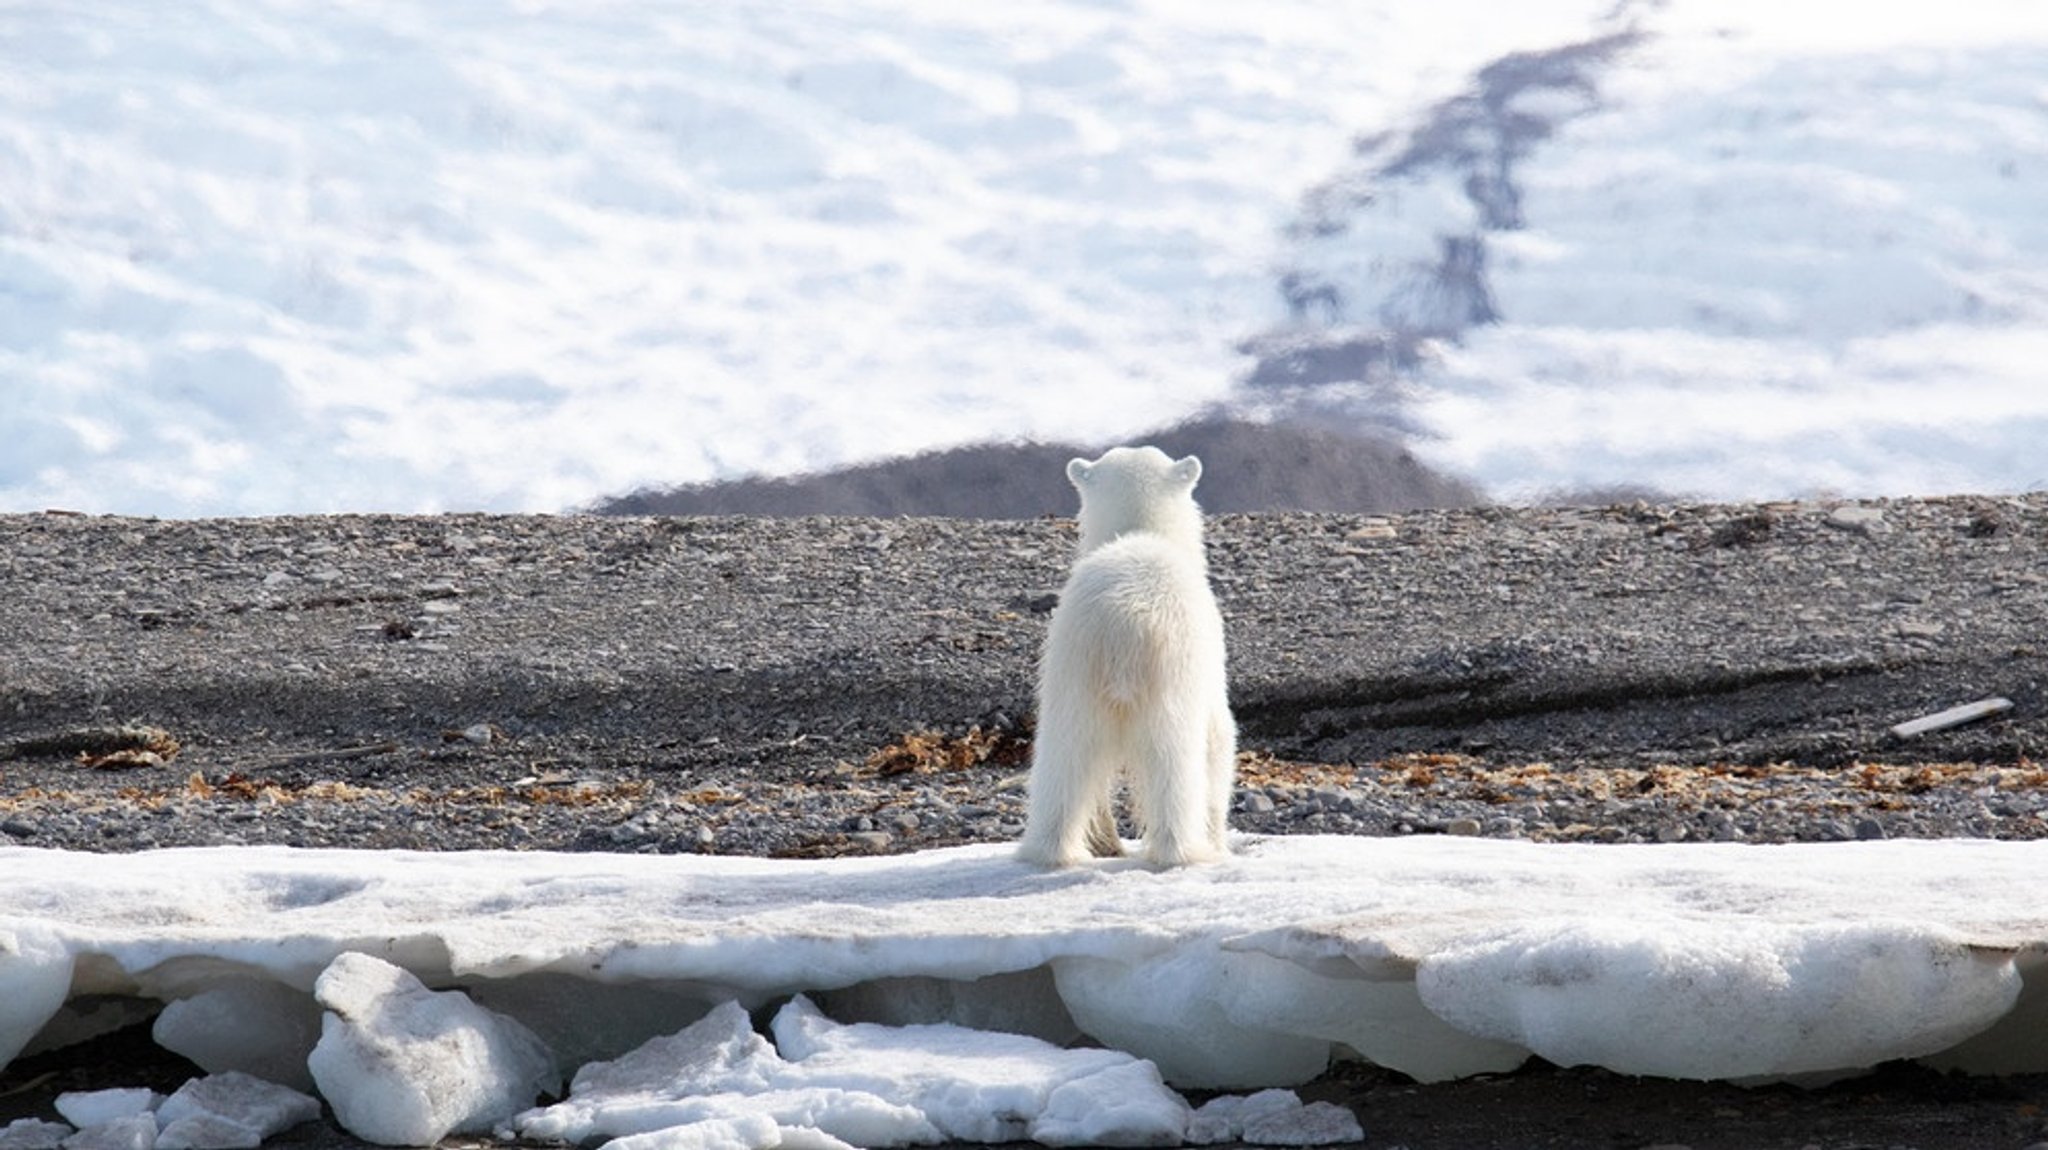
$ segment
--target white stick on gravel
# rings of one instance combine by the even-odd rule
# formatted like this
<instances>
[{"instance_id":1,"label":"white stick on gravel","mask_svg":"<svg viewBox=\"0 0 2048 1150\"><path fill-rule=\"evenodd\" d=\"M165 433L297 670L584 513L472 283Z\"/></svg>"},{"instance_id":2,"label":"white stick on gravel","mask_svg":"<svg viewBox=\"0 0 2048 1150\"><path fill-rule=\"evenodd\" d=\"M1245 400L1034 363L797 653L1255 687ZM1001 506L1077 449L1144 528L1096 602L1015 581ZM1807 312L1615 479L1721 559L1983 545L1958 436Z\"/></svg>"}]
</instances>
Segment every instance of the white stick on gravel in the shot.
<instances>
[{"instance_id":1,"label":"white stick on gravel","mask_svg":"<svg viewBox=\"0 0 2048 1150\"><path fill-rule=\"evenodd\" d=\"M1949 729L2011 710L2015 704L2003 697L1993 697L1961 705L1890 727L1891 734L1900 738L1911 738L1924 734Z\"/></svg>"}]
</instances>

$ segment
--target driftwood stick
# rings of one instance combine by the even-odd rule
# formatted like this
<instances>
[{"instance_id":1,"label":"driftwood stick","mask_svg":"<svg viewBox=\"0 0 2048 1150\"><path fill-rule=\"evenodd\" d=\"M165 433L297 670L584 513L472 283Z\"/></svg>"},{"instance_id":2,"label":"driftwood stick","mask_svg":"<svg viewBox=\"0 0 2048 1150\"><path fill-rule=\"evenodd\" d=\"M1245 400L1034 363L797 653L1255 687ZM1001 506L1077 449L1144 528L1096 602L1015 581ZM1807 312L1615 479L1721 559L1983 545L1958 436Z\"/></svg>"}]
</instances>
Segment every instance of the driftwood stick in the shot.
<instances>
[{"instance_id":1,"label":"driftwood stick","mask_svg":"<svg viewBox=\"0 0 2048 1150\"><path fill-rule=\"evenodd\" d=\"M22 740L0 749L0 759L16 759L46 757L104 756L124 751L152 751L167 759L176 754L180 744L169 732L153 726L126 725L82 728L47 736Z\"/></svg>"},{"instance_id":2,"label":"driftwood stick","mask_svg":"<svg viewBox=\"0 0 2048 1150\"><path fill-rule=\"evenodd\" d=\"M379 743L358 745L327 750L303 752L279 757L265 761L257 769L264 770L326 762L345 761L399 751L402 745L394 740Z\"/></svg>"},{"instance_id":3,"label":"driftwood stick","mask_svg":"<svg viewBox=\"0 0 2048 1150\"><path fill-rule=\"evenodd\" d=\"M1993 697L1957 706L1890 727L1890 733L1899 738L1910 738L1925 734L1949 729L2011 710L2015 704L2003 697Z\"/></svg>"}]
</instances>

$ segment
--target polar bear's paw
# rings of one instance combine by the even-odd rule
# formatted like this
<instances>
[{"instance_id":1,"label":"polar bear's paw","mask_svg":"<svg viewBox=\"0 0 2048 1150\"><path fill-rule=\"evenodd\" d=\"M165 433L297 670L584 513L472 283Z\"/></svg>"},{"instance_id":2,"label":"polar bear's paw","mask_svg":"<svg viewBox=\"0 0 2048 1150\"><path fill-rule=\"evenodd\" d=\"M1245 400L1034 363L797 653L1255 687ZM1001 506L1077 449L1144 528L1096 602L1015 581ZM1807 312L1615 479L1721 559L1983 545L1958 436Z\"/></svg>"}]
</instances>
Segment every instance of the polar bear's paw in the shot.
<instances>
[{"instance_id":1,"label":"polar bear's paw","mask_svg":"<svg viewBox=\"0 0 2048 1150\"><path fill-rule=\"evenodd\" d=\"M1147 839L1142 857L1148 866L1163 869L1220 862L1227 858L1229 853L1226 846L1208 842L1180 843L1156 834Z\"/></svg>"},{"instance_id":2,"label":"polar bear's paw","mask_svg":"<svg viewBox=\"0 0 2048 1150\"><path fill-rule=\"evenodd\" d=\"M1046 842L1027 837L1018 844L1016 856L1019 860L1028 864L1053 869L1069 868L1080 865L1091 858L1090 851L1079 845L1066 845L1055 842Z\"/></svg>"}]
</instances>

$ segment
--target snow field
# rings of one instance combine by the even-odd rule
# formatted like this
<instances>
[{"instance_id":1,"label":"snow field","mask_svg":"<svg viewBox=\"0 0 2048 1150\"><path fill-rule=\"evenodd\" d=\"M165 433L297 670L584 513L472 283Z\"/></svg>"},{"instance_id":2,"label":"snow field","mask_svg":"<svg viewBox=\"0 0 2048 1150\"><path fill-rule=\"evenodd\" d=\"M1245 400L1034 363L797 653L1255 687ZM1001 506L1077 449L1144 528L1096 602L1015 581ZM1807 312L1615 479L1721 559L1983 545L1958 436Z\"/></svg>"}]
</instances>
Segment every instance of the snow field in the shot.
<instances>
[{"instance_id":1,"label":"snow field","mask_svg":"<svg viewBox=\"0 0 2048 1150\"><path fill-rule=\"evenodd\" d=\"M409 854L229 847L110 856L0 850L0 879L14 896L0 968L0 1002L43 1004L7 1016L0 1052L70 1028L71 997L113 995L167 1003L156 1036L215 1075L297 1062L346 1127L371 1140L413 1145L451 1131L500 1129L639 1150L697 1145L906 1145L935 1140L1028 1137L1050 1144L1163 1144L1239 1135L1278 1098L1192 1113L1173 1088L1279 1089L1312 1079L1335 1057L1359 1055L1427 1081L1511 1069L1529 1055L1632 1073L1735 1080L1838 1075L1902 1057L1983 1073L2048 1070L2040 1025L2048 918L2033 895L2048 843L1920 841L1785 845L1566 846L1475 839L1242 839L1228 862L1161 873L1121 861L1050 873L1015 862L1008 846L971 846L904 856L801 862L703 856ZM1295 1105L1274 1136L1312 1142L1334 1116ZM764 1036L748 1013L783 1003ZM532 1108L566 1079L562 1102Z\"/></svg>"},{"instance_id":2,"label":"snow field","mask_svg":"<svg viewBox=\"0 0 2048 1150\"><path fill-rule=\"evenodd\" d=\"M1400 381L1400 413L1376 394L1365 423L1416 428L1426 458L1509 500L1620 483L1720 499L2004 492L2048 484L2033 448L2048 432L2040 333L2048 323L2042 188L2048 176L2048 10L2026 0L1981 0L1880 14L1754 3L1355 3L1036 5L1029 9L846 0L801 5L313 4L116 1L0 10L0 484L0 509L215 515L387 510L560 511L642 487L819 469L996 438L1109 441L1210 407L1262 411L1240 343L1289 323L1280 287L1290 273L1328 271L1346 298L1346 324L1373 325L1442 239L1477 227L1461 177L1426 173L1373 188L1373 202L1322 229L1299 227L1304 195L1351 172L1354 138L1402 134L1496 59L1638 29L1643 38L1581 91L1545 89L1514 109L1561 120L1517 162L1523 227L1487 233L1487 276L1501 316Z\"/></svg>"},{"instance_id":3,"label":"snow field","mask_svg":"<svg viewBox=\"0 0 2048 1150\"><path fill-rule=\"evenodd\" d=\"M1861 28L1748 6L1677 6L1645 23L1652 35L1601 78L1599 109L1569 120L1521 165L1527 228L1490 234L1492 282L1503 323L1474 331L1413 382L1423 456L1515 501L1563 489L1648 484L1675 495L1724 500L2021 491L2048 485L2036 446L2048 435L2048 397L2039 366L2048 347L2048 224L2035 208L2048 181L2048 11L1989 0L1954 13L1898 13Z\"/></svg>"},{"instance_id":4,"label":"snow field","mask_svg":"<svg viewBox=\"0 0 2048 1150\"><path fill-rule=\"evenodd\" d=\"M1298 0L1236 12L1148 2L1119 12L1077 2L1010 8L845 0L791 7L705 3L364 5L198 0L167 16L150 0L118 0L89 10L37 5L0 11L0 371L9 402L0 407L0 506L183 515L391 509L555 511L646 484L809 469L1003 436L1103 438L1168 421L1224 396L1247 322L1267 308L1271 238L1297 190L1344 154L1349 135L1522 41L1567 35L1601 4L1560 0L1476 21L1480 2L1334 8Z\"/></svg>"}]
</instances>

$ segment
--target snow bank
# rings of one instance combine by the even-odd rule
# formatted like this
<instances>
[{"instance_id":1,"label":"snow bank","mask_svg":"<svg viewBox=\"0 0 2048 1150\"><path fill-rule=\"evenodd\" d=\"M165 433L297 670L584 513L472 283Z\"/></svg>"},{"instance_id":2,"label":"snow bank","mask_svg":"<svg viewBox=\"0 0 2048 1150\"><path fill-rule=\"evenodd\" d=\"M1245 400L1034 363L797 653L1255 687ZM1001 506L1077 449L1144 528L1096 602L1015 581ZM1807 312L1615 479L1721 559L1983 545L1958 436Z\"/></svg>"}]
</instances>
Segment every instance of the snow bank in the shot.
<instances>
[{"instance_id":1,"label":"snow bank","mask_svg":"<svg viewBox=\"0 0 2048 1150\"><path fill-rule=\"evenodd\" d=\"M222 1067L266 1067L278 1079L315 1082L343 1126L369 1141L418 1146L458 1131L499 1131L634 1150L870 1146L1033 1139L1048 1145L1158 1145L1238 1139L1296 1146L1356 1138L1349 1115L1272 1089L1191 1112L1174 1087L1276 1088L1313 1078L1335 1057L1359 1055L1427 1080L1511 1069L1530 1054L1630 1073L1733 1079L1840 1073L1903 1057L1988 1073L2048 1070L2048 910L2035 895L2048 844L1965 841L1787 845L1583 846L1469 839L1242 838L1227 863L1161 873L1121 860L1055 873L1020 865L1003 844L891 857L798 862L718 857L192 849L117 856L0 849L0 880L14 915L0 920L0 1047L12 1052L67 1029L66 996L167 1004L155 1026L162 1041ZM161 1102L144 1091L66 1096L63 1112L84 1127L71 1150L249 1146L312 1113L308 1096L230 1068ZM52 1136L41 1124L0 1133L0 1144L30 1150ZM565 1068L576 1069L567 1098L536 1108ZM749 1012L780 1005L763 1033Z\"/></svg>"},{"instance_id":2,"label":"snow bank","mask_svg":"<svg viewBox=\"0 0 2048 1150\"><path fill-rule=\"evenodd\" d=\"M2048 1069L2048 1040L2010 1024L1971 1042L2013 1011L2040 1012L2041 968L2026 951L2048 947L2048 910L2035 895L2048 843L1914 842L1796 845L1565 846L1449 839L1247 839L1226 864L1157 874L1122 861L1051 874L1015 863L1006 846L974 846L898 857L797 861L687 856L383 853L240 848L102 855L0 850L0 881L14 913L0 928L16 945L0 964L0 1049L19 1050L71 995L114 994L190 1003L233 986L251 1011L287 1030L318 990L329 1034L398 997L429 1002L385 962L434 987L457 986L495 1011L555 1032L585 994L619 1019L637 1002L664 1002L673 1029L730 999L749 1009L817 991L849 1022L929 1019L993 986L1023 1025L1063 1043L1077 1031L1150 1062L1181 1087L1283 1087L1314 1077L1335 1053L1355 1052L1428 1080L1510 1068L1532 1051L1555 1062L1682 1077L1751 1077L1849 1069L1947 1051L1974 1070ZM789 1062L802 1067L869 1033L798 1013L779 1027ZM277 1047L269 1026L215 1020L209 1030L218 1056ZM602 1033L580 1033L581 1053L616 1059L649 1035L622 1025L608 1049ZM338 988L344 974L380 987L363 999Z\"/></svg>"}]
</instances>

